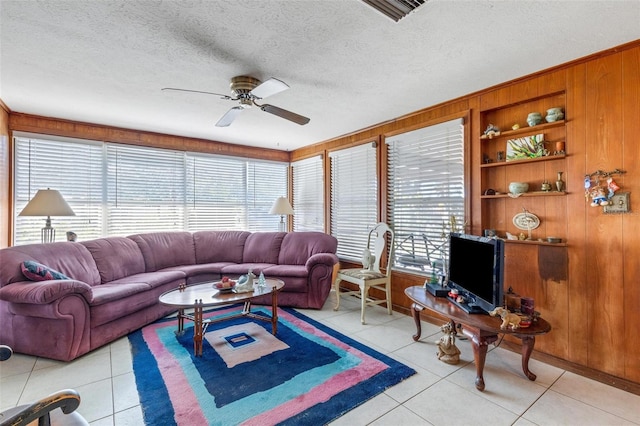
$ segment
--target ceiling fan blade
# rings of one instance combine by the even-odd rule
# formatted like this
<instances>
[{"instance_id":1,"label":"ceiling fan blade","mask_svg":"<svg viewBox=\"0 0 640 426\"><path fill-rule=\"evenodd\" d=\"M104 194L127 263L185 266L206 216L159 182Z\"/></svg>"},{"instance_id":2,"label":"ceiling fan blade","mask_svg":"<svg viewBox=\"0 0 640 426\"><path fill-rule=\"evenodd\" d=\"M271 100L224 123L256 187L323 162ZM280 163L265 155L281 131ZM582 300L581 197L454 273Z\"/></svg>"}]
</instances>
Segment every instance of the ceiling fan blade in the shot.
<instances>
[{"instance_id":1,"label":"ceiling fan blade","mask_svg":"<svg viewBox=\"0 0 640 426\"><path fill-rule=\"evenodd\" d=\"M282 81L275 78L271 78L263 82L253 89L250 93L258 98L262 99L273 95L281 92L288 89L290 87Z\"/></svg>"},{"instance_id":2,"label":"ceiling fan blade","mask_svg":"<svg viewBox=\"0 0 640 426\"><path fill-rule=\"evenodd\" d=\"M310 119L306 117L300 115L278 107L269 104L265 104L260 106L261 110L291 121L296 123L300 125L304 125L308 123Z\"/></svg>"},{"instance_id":3,"label":"ceiling fan blade","mask_svg":"<svg viewBox=\"0 0 640 426\"><path fill-rule=\"evenodd\" d=\"M219 96L224 99L233 99L233 98L227 95L217 93L202 91L185 89L173 88L163 88L160 90L165 91L177 91L186 92L197 93L213 95Z\"/></svg>"},{"instance_id":4,"label":"ceiling fan blade","mask_svg":"<svg viewBox=\"0 0 640 426\"><path fill-rule=\"evenodd\" d=\"M240 112L242 112L244 108L240 106L237 106L232 108L223 115L216 124L215 126L218 127L227 127L233 122Z\"/></svg>"}]
</instances>

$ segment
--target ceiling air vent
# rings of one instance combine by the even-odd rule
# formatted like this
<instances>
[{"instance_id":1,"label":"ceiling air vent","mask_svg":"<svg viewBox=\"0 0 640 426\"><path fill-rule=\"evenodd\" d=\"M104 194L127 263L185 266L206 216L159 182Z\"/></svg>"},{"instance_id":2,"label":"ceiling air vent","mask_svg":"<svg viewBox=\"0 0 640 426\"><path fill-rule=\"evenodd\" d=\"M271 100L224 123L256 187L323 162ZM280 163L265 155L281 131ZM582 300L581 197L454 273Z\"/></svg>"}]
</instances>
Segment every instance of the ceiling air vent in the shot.
<instances>
[{"instance_id":1,"label":"ceiling air vent","mask_svg":"<svg viewBox=\"0 0 640 426\"><path fill-rule=\"evenodd\" d=\"M394 21L397 22L404 17L425 3L428 0L361 0L366 4L370 6Z\"/></svg>"}]
</instances>

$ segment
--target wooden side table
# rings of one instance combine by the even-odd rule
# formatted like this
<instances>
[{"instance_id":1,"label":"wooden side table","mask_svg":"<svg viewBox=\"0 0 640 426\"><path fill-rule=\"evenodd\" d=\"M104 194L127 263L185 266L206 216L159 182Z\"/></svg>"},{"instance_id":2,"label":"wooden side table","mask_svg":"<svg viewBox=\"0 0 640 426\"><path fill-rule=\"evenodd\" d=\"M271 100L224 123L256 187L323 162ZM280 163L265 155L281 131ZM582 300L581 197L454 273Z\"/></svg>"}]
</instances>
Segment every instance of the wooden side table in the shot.
<instances>
[{"instance_id":1,"label":"wooden side table","mask_svg":"<svg viewBox=\"0 0 640 426\"><path fill-rule=\"evenodd\" d=\"M468 314L444 298L437 298L428 293L423 286L414 286L405 289L405 294L413 301L412 312L417 331L413 337L414 341L419 340L421 335L420 313L424 308L446 317L453 323L454 331L456 322L463 325L463 333L471 340L476 368L476 376L475 385L478 390L483 391L485 387L483 372L488 346L497 340L498 334L510 334L522 340L522 368L525 375L531 381L536 380L536 375L529 370L528 363L535 344L535 336L548 333L551 329L551 325L540 317L528 327L514 330L508 328L504 330L500 329L501 321L500 317L492 317L488 315L476 314Z\"/></svg>"}]
</instances>

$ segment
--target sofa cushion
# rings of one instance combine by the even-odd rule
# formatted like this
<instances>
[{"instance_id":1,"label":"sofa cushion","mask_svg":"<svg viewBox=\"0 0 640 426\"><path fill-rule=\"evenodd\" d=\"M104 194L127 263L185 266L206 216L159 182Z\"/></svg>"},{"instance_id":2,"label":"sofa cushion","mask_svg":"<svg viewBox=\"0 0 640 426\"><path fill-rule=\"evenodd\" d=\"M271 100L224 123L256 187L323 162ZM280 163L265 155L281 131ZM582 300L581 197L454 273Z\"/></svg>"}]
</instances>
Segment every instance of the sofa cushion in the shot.
<instances>
[{"instance_id":1,"label":"sofa cushion","mask_svg":"<svg viewBox=\"0 0 640 426\"><path fill-rule=\"evenodd\" d=\"M2 249L0 265L0 287L12 283L26 280L20 267L23 261L34 261L60 272L70 278L87 283L92 286L100 283L100 276L94 260L87 248L80 244L73 242L54 242L56 243L21 245Z\"/></svg>"},{"instance_id":2,"label":"sofa cushion","mask_svg":"<svg viewBox=\"0 0 640 426\"><path fill-rule=\"evenodd\" d=\"M251 233L246 231L198 231L193 233L193 237L195 249L196 263L200 264L205 263L227 262L236 263L241 263L243 259L243 251L246 240Z\"/></svg>"},{"instance_id":3,"label":"sofa cushion","mask_svg":"<svg viewBox=\"0 0 640 426\"><path fill-rule=\"evenodd\" d=\"M24 261L21 265L21 269L24 276L28 279L32 281L59 280L66 280L70 278L55 270L37 262L33 261Z\"/></svg>"},{"instance_id":4,"label":"sofa cushion","mask_svg":"<svg viewBox=\"0 0 640 426\"><path fill-rule=\"evenodd\" d=\"M262 271L266 277L275 277L279 278L284 277L290 277L307 278L309 273L305 265L273 265L268 267L267 267Z\"/></svg>"},{"instance_id":5,"label":"sofa cushion","mask_svg":"<svg viewBox=\"0 0 640 426\"><path fill-rule=\"evenodd\" d=\"M234 265L234 263L228 262L218 262L212 263L178 266L164 269L158 272L173 271L180 271L187 275L185 276L188 278L200 275L220 274L222 272L223 268L230 265Z\"/></svg>"},{"instance_id":6,"label":"sofa cushion","mask_svg":"<svg viewBox=\"0 0 640 426\"><path fill-rule=\"evenodd\" d=\"M119 285L140 284L148 285L148 288L154 288L162 286L165 284L176 281L180 281L186 284L186 276L184 272L177 270L164 270L162 271L150 272L124 277L118 280L113 281L107 284Z\"/></svg>"},{"instance_id":7,"label":"sofa cushion","mask_svg":"<svg viewBox=\"0 0 640 426\"><path fill-rule=\"evenodd\" d=\"M246 274L251 271L257 276L264 270L269 267L274 266L274 264L266 263L244 263L240 264L232 264L222 267L221 274L230 276L234 278L238 276Z\"/></svg>"},{"instance_id":8,"label":"sofa cushion","mask_svg":"<svg viewBox=\"0 0 640 426\"><path fill-rule=\"evenodd\" d=\"M92 329L98 326L117 320L146 308L150 306L158 304L158 299L152 295L148 285L140 283L133 283L131 284L104 284L97 287L94 293L94 300L90 308L90 324Z\"/></svg>"},{"instance_id":9,"label":"sofa cushion","mask_svg":"<svg viewBox=\"0 0 640 426\"><path fill-rule=\"evenodd\" d=\"M109 302L122 299L125 304L127 299L131 295L147 291L150 289L150 285L143 283L114 284L110 283L93 287L93 298L91 304L92 307L102 305ZM157 301L153 301L153 303L157 303Z\"/></svg>"},{"instance_id":10,"label":"sofa cushion","mask_svg":"<svg viewBox=\"0 0 640 426\"><path fill-rule=\"evenodd\" d=\"M195 264L195 251L192 233L186 232L158 232L156 233L138 234L127 237L134 241L139 247L145 262L146 272L151 272L174 266Z\"/></svg>"},{"instance_id":11,"label":"sofa cushion","mask_svg":"<svg viewBox=\"0 0 640 426\"><path fill-rule=\"evenodd\" d=\"M278 262L279 254L282 242L286 234L285 232L255 232L248 236L245 242L242 263L256 263L277 264Z\"/></svg>"},{"instance_id":12,"label":"sofa cushion","mask_svg":"<svg viewBox=\"0 0 640 426\"><path fill-rule=\"evenodd\" d=\"M145 262L141 252L137 244L130 239L123 237L109 237L83 242L82 243L89 251L93 257L99 272L102 283L110 282L125 277L136 274L145 272Z\"/></svg>"},{"instance_id":13,"label":"sofa cushion","mask_svg":"<svg viewBox=\"0 0 640 426\"><path fill-rule=\"evenodd\" d=\"M330 235L320 232L293 232L286 234L282 242L277 263L281 265L304 265L312 255L320 253L336 253L337 247L337 239Z\"/></svg>"}]
</instances>

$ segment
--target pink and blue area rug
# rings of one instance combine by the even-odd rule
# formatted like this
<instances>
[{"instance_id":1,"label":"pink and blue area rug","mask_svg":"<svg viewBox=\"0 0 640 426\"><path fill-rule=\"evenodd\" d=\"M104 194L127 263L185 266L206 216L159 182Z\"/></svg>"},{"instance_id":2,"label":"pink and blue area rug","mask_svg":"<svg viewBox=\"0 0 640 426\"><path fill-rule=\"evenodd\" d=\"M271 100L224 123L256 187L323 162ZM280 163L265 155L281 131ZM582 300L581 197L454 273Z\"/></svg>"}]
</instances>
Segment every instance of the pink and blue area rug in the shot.
<instances>
[{"instance_id":1,"label":"pink and blue area rug","mask_svg":"<svg viewBox=\"0 0 640 426\"><path fill-rule=\"evenodd\" d=\"M292 309L280 308L277 336L271 335L271 323L245 318L238 318L209 325L203 341L203 357L193 357L193 327L185 323L185 333L176 336L177 323L176 319L164 319L130 334L134 371L145 423L149 425L306 425L326 424L415 373L412 369L315 321ZM240 305L208 311L204 318L222 317L237 313ZM266 316L270 309L255 306L253 311Z\"/></svg>"}]
</instances>

